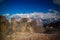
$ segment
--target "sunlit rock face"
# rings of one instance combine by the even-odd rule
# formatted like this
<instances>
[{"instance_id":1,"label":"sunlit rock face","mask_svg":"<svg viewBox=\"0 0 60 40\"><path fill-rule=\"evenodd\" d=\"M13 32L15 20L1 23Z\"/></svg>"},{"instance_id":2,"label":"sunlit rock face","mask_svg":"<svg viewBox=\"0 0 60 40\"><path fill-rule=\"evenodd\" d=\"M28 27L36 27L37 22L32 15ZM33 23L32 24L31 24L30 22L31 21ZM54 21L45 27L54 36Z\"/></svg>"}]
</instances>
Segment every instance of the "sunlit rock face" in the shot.
<instances>
[{"instance_id":1,"label":"sunlit rock face","mask_svg":"<svg viewBox=\"0 0 60 40\"><path fill-rule=\"evenodd\" d=\"M17 39L22 40L24 39L25 40L25 38L28 38L29 40L29 38L34 36L35 35L40 34L38 33L43 33L44 32L44 28L43 27L39 25L38 27L37 23L38 22L34 19L22 18L21 19L21 20L17 22L14 18L13 20L12 18L11 23L13 23L13 24L12 28L14 32L8 37L12 37L12 40L19 40ZM17 24L18 24L18 25L17 26ZM18 30L17 31L17 29L18 29ZM33 40L33 39L32 38L32 40Z\"/></svg>"},{"instance_id":2,"label":"sunlit rock face","mask_svg":"<svg viewBox=\"0 0 60 40\"><path fill-rule=\"evenodd\" d=\"M11 23L13 32L14 31L16 31L17 22L15 18L11 18Z\"/></svg>"},{"instance_id":3,"label":"sunlit rock face","mask_svg":"<svg viewBox=\"0 0 60 40\"><path fill-rule=\"evenodd\" d=\"M44 28L40 25L37 25L38 23L35 19L25 18L21 18L21 20L20 21L16 21L16 19L15 18L11 18L12 30L14 31L27 32L33 33L31 32L39 33L43 33L44 32ZM40 24L41 23L39 23L39 24Z\"/></svg>"},{"instance_id":4,"label":"sunlit rock face","mask_svg":"<svg viewBox=\"0 0 60 40\"><path fill-rule=\"evenodd\" d=\"M13 37L19 35L28 37L29 36L33 35L35 33L43 33L44 32L44 28L40 25L38 27L37 23L39 23L34 19L25 18L21 18L20 21L16 21L16 19L14 18L11 19L12 29L13 33L11 35L12 38L15 38Z\"/></svg>"},{"instance_id":5,"label":"sunlit rock face","mask_svg":"<svg viewBox=\"0 0 60 40\"><path fill-rule=\"evenodd\" d=\"M21 21L21 32L33 32L34 30L33 31L32 26L31 28L27 21L29 20L26 18L22 18Z\"/></svg>"}]
</instances>

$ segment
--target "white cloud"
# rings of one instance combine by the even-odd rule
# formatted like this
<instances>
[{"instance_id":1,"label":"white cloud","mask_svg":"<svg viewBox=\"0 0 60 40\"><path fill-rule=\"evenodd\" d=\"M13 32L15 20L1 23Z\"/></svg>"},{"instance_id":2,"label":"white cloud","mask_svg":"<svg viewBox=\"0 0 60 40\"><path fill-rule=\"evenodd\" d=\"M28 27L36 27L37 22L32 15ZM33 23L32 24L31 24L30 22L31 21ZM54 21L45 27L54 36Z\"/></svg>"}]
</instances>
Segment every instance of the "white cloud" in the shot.
<instances>
[{"instance_id":1,"label":"white cloud","mask_svg":"<svg viewBox=\"0 0 60 40\"><path fill-rule=\"evenodd\" d=\"M51 9L47 10L50 11L54 11Z\"/></svg>"},{"instance_id":2,"label":"white cloud","mask_svg":"<svg viewBox=\"0 0 60 40\"><path fill-rule=\"evenodd\" d=\"M14 17L14 19L15 17L18 22L20 19L21 18L29 18L42 19L49 19L51 21L55 20L55 21L59 19L60 19L60 15L57 15L58 12L56 10L54 10L53 9L54 13L48 12L47 13L39 12L28 13L22 14L24 13L18 13L10 15L8 12L8 14L4 14L2 15L9 16L10 19ZM30 21L31 21L31 20L30 19Z\"/></svg>"},{"instance_id":3,"label":"white cloud","mask_svg":"<svg viewBox=\"0 0 60 40\"><path fill-rule=\"evenodd\" d=\"M48 13L50 12L47 13L35 12L32 13L24 14L14 14L10 16L10 18L14 17L25 18L30 18L31 17L36 18L47 19L55 19L56 20L60 17L55 14L57 13Z\"/></svg>"},{"instance_id":4,"label":"white cloud","mask_svg":"<svg viewBox=\"0 0 60 40\"><path fill-rule=\"evenodd\" d=\"M8 12L7 14L3 14L3 16L9 16L10 14Z\"/></svg>"},{"instance_id":5,"label":"white cloud","mask_svg":"<svg viewBox=\"0 0 60 40\"><path fill-rule=\"evenodd\" d=\"M13 17L19 17L26 18L27 16L27 18L31 16L28 14L14 14L10 16Z\"/></svg>"}]
</instances>

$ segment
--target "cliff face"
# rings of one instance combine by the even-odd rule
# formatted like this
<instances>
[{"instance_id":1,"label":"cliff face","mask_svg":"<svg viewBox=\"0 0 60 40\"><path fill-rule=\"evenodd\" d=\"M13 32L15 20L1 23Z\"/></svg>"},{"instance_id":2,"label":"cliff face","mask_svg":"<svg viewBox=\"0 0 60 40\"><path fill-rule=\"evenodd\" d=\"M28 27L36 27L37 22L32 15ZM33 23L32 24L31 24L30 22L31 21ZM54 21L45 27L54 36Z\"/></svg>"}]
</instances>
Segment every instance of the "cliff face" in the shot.
<instances>
[{"instance_id":1,"label":"cliff face","mask_svg":"<svg viewBox=\"0 0 60 40\"><path fill-rule=\"evenodd\" d=\"M28 23L29 19L27 18L23 18L20 20L21 28L21 32L22 30L22 29L26 31L38 33L43 33L44 32L44 28L40 25L38 27L37 22L35 19L33 19L29 22Z\"/></svg>"},{"instance_id":2,"label":"cliff face","mask_svg":"<svg viewBox=\"0 0 60 40\"><path fill-rule=\"evenodd\" d=\"M8 30L9 22L8 21L4 16L0 16L0 29L1 27L0 31L2 32L6 32Z\"/></svg>"},{"instance_id":3,"label":"cliff face","mask_svg":"<svg viewBox=\"0 0 60 40\"><path fill-rule=\"evenodd\" d=\"M6 40L8 30L9 24L8 20L3 16L0 16L0 34L1 32L0 37L1 39L0 40Z\"/></svg>"},{"instance_id":4,"label":"cliff face","mask_svg":"<svg viewBox=\"0 0 60 40\"><path fill-rule=\"evenodd\" d=\"M27 32L31 32L40 33L44 32L44 28L40 25L38 27L37 22L35 19L30 20L32 19L26 18L21 18L21 20L20 21L16 21L16 19L14 18L12 18L11 21L12 27L13 32L14 31Z\"/></svg>"}]
</instances>

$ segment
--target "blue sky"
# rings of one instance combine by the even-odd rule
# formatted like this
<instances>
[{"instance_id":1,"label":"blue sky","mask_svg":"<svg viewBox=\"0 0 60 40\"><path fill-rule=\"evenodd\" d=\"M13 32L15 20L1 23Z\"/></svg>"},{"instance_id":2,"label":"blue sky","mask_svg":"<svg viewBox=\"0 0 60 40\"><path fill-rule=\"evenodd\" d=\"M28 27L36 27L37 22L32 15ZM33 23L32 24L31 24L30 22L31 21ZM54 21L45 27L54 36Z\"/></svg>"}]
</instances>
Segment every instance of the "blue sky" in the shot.
<instances>
[{"instance_id":1,"label":"blue sky","mask_svg":"<svg viewBox=\"0 0 60 40\"><path fill-rule=\"evenodd\" d=\"M5 0L1 1L0 9L1 7L0 11L2 11L0 13L3 14L8 13L12 14L19 13L26 13L39 12L48 12L49 9L60 11L60 5L56 4L53 3L53 0Z\"/></svg>"},{"instance_id":2,"label":"blue sky","mask_svg":"<svg viewBox=\"0 0 60 40\"><path fill-rule=\"evenodd\" d=\"M11 18L16 17L14 18L20 18L20 17L24 18L25 17L29 18L30 17L34 17L35 19L35 16L37 20L37 18L41 19L39 18L44 19L50 20L48 22L56 21L60 20L60 0L0 0L0 16L1 14L5 16L7 16L5 17L9 20ZM20 19L16 19L18 20Z\"/></svg>"}]
</instances>

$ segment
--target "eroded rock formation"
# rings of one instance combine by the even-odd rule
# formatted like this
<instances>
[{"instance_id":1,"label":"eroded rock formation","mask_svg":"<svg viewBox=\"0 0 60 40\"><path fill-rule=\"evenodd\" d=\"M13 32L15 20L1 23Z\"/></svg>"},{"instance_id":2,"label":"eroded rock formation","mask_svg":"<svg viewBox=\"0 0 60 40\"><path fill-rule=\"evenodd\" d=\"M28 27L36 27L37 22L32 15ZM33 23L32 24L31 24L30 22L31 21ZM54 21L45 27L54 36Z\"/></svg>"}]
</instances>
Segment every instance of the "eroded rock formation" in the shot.
<instances>
[{"instance_id":1,"label":"eroded rock formation","mask_svg":"<svg viewBox=\"0 0 60 40\"><path fill-rule=\"evenodd\" d=\"M0 36L1 40L6 40L7 33L8 31L9 23L7 19L3 16L0 16Z\"/></svg>"}]
</instances>

